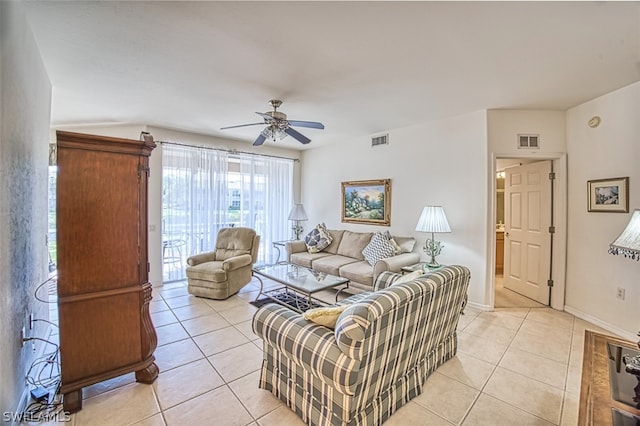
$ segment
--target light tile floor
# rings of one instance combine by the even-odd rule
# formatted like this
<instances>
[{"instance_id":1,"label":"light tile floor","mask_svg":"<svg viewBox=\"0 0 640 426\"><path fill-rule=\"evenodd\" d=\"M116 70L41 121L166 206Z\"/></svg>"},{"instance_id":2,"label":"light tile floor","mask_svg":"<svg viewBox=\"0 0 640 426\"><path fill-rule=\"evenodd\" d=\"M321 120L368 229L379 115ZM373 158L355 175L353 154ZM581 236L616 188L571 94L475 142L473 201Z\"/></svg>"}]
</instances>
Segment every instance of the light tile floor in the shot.
<instances>
[{"instance_id":1,"label":"light tile floor","mask_svg":"<svg viewBox=\"0 0 640 426\"><path fill-rule=\"evenodd\" d=\"M521 307L540 308L546 306L504 287L504 278L502 274L497 274L495 277L495 292L494 305L496 308L511 307Z\"/></svg>"},{"instance_id":2,"label":"light tile floor","mask_svg":"<svg viewBox=\"0 0 640 426\"><path fill-rule=\"evenodd\" d=\"M268 392L257 388L262 353L261 342L251 331L251 321L256 308L247 303L256 297L258 287L255 280L238 294L224 301L197 298L188 294L184 282L168 284L154 290L151 311L158 337L158 349L154 352L161 373L153 385L137 384L132 373L84 389L83 409L70 417L72 425L262 425L302 425L301 420L287 407ZM569 314L546 308L506 308L484 313L467 307L459 323L459 353L429 377L424 392L393 415L384 425L520 425L576 425L577 419L584 332L586 328L606 332Z\"/></svg>"}]
</instances>

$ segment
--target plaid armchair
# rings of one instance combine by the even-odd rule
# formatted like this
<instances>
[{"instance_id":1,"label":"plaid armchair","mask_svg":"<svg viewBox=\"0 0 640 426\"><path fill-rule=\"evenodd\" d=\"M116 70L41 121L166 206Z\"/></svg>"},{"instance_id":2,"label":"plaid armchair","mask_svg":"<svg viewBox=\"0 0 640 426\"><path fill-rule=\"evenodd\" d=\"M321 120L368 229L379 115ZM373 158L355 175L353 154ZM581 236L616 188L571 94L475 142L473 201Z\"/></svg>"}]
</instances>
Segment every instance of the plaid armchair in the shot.
<instances>
[{"instance_id":1,"label":"plaid armchair","mask_svg":"<svg viewBox=\"0 0 640 426\"><path fill-rule=\"evenodd\" d=\"M264 356L259 387L270 391L289 406L309 425L379 425L406 403L422 392L424 381L440 365L455 355L457 348L456 329L462 306L465 301L470 277L470 271L464 266L448 266L409 282L388 287L400 274L384 271L376 280L374 292L358 294L339 303L349 305L339 317L334 330L305 321L300 314L280 305L268 304L257 310L253 320L253 331L263 339Z\"/></svg>"}]
</instances>

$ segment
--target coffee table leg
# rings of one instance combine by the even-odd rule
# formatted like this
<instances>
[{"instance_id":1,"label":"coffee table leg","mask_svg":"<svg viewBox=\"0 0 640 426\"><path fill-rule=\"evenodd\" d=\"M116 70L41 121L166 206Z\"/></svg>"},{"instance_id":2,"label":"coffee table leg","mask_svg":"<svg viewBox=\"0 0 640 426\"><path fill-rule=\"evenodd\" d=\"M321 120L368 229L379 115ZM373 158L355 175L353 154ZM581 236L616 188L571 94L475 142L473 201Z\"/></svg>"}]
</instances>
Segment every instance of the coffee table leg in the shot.
<instances>
[{"instance_id":1,"label":"coffee table leg","mask_svg":"<svg viewBox=\"0 0 640 426\"><path fill-rule=\"evenodd\" d=\"M278 245L274 243L274 244L271 245L277 250L277 256L275 264L279 264L279 260L281 255L280 249Z\"/></svg>"},{"instance_id":2,"label":"coffee table leg","mask_svg":"<svg viewBox=\"0 0 640 426\"><path fill-rule=\"evenodd\" d=\"M261 278L257 275L252 273L253 277L255 277L260 283L260 290L254 301L255 303L259 299L263 291L263 282Z\"/></svg>"},{"instance_id":3,"label":"coffee table leg","mask_svg":"<svg viewBox=\"0 0 640 426\"><path fill-rule=\"evenodd\" d=\"M335 299L336 303L338 302L338 298L340 294L343 290L345 290L349 288L349 282L347 282L344 287L339 287L336 293Z\"/></svg>"},{"instance_id":4,"label":"coffee table leg","mask_svg":"<svg viewBox=\"0 0 640 426\"><path fill-rule=\"evenodd\" d=\"M301 313L305 311L300 305L300 298L294 295L296 303L296 307L297 307L299 312L301 312Z\"/></svg>"}]
</instances>

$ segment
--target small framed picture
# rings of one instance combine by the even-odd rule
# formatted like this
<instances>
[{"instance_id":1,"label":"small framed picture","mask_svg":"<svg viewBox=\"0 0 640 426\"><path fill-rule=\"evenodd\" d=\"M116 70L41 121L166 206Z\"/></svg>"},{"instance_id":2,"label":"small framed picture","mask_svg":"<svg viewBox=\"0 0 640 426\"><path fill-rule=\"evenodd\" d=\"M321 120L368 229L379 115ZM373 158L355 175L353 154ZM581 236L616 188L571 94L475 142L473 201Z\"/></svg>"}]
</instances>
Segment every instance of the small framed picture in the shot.
<instances>
[{"instance_id":1,"label":"small framed picture","mask_svg":"<svg viewBox=\"0 0 640 426\"><path fill-rule=\"evenodd\" d=\"M629 210L629 190L628 186L629 182L629 177L618 177L620 178L601 179L588 181L588 212L616 212L627 213Z\"/></svg>"}]
</instances>

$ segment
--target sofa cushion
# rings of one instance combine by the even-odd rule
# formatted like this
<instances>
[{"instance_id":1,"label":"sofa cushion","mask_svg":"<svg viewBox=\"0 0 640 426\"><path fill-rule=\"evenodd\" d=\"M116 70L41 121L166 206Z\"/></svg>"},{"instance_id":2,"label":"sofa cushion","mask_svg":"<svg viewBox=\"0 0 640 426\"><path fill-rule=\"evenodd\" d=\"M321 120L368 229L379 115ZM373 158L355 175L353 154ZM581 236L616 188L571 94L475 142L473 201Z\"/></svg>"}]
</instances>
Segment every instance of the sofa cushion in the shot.
<instances>
[{"instance_id":1,"label":"sofa cushion","mask_svg":"<svg viewBox=\"0 0 640 426\"><path fill-rule=\"evenodd\" d=\"M359 303L354 303L347 306L338 319L335 329L336 336L339 344L341 343L340 334L343 334L352 341L362 341L365 337L367 329L371 323L371 321L367 304Z\"/></svg>"},{"instance_id":2,"label":"sofa cushion","mask_svg":"<svg viewBox=\"0 0 640 426\"><path fill-rule=\"evenodd\" d=\"M337 252L338 255L349 257L359 260L364 260L364 257L362 253L363 250L371 240L373 233L361 233L345 230Z\"/></svg>"},{"instance_id":3,"label":"sofa cushion","mask_svg":"<svg viewBox=\"0 0 640 426\"><path fill-rule=\"evenodd\" d=\"M192 266L186 267L186 277L200 280L216 282L223 282L227 281L227 274L224 269L222 269L223 261L211 261Z\"/></svg>"},{"instance_id":4,"label":"sofa cushion","mask_svg":"<svg viewBox=\"0 0 640 426\"><path fill-rule=\"evenodd\" d=\"M366 260L362 260L364 261L359 261L342 266L339 271L341 277L345 278L358 283L371 286L373 285L373 269Z\"/></svg>"},{"instance_id":5,"label":"sofa cushion","mask_svg":"<svg viewBox=\"0 0 640 426\"><path fill-rule=\"evenodd\" d=\"M325 252L317 253L299 252L290 254L290 262L297 265L303 266L308 268L312 268L312 263L316 260L324 257L331 256L331 254Z\"/></svg>"},{"instance_id":6,"label":"sofa cushion","mask_svg":"<svg viewBox=\"0 0 640 426\"><path fill-rule=\"evenodd\" d=\"M309 253L316 253L321 251L328 247L332 243L332 238L331 234L327 231L326 227L323 223L317 225L314 229L309 232L305 238L305 242Z\"/></svg>"},{"instance_id":7,"label":"sofa cushion","mask_svg":"<svg viewBox=\"0 0 640 426\"><path fill-rule=\"evenodd\" d=\"M253 229L247 228L222 228L219 232L216 239L215 260L224 260L236 256L244 254L251 254L256 233Z\"/></svg>"},{"instance_id":8,"label":"sofa cushion","mask_svg":"<svg viewBox=\"0 0 640 426\"><path fill-rule=\"evenodd\" d=\"M348 264L353 263L358 261L354 258L338 255L329 255L324 257L313 260L312 267L313 269L320 272L324 272L332 275L339 276L339 272L341 267Z\"/></svg>"},{"instance_id":9,"label":"sofa cushion","mask_svg":"<svg viewBox=\"0 0 640 426\"><path fill-rule=\"evenodd\" d=\"M323 251L325 252L333 254L337 254L338 248L342 239L343 234L345 230L327 230L331 236L332 240L331 244Z\"/></svg>"},{"instance_id":10,"label":"sofa cushion","mask_svg":"<svg viewBox=\"0 0 640 426\"><path fill-rule=\"evenodd\" d=\"M415 244L415 238L411 237L400 237L396 236L393 238L400 247L401 248L403 253L407 253L412 252Z\"/></svg>"},{"instance_id":11,"label":"sofa cushion","mask_svg":"<svg viewBox=\"0 0 640 426\"><path fill-rule=\"evenodd\" d=\"M390 242L388 238L382 233L375 233L368 245L363 249L362 253L368 263L372 266L379 260L393 256L395 252L395 248Z\"/></svg>"}]
</instances>

